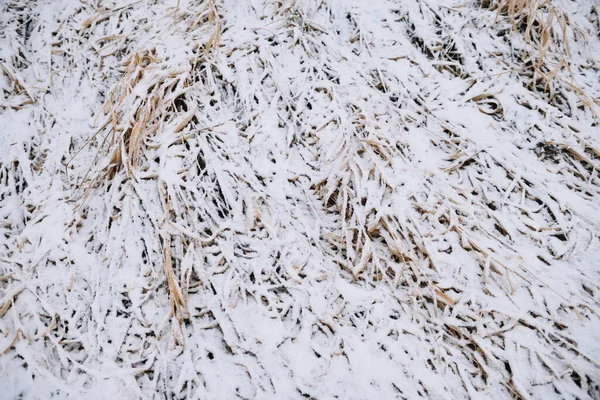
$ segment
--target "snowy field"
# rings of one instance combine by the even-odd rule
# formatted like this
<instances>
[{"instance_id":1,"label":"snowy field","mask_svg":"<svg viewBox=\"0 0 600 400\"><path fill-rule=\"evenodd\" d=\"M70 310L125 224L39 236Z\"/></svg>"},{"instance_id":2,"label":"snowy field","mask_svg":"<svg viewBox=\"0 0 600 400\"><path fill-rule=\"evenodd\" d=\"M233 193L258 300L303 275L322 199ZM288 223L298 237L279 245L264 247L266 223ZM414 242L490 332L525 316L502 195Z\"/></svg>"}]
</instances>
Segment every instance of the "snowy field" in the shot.
<instances>
[{"instance_id":1,"label":"snowy field","mask_svg":"<svg viewBox=\"0 0 600 400\"><path fill-rule=\"evenodd\" d=\"M0 399L306 399L600 399L600 3L596 0L170 0L0 0Z\"/></svg>"}]
</instances>

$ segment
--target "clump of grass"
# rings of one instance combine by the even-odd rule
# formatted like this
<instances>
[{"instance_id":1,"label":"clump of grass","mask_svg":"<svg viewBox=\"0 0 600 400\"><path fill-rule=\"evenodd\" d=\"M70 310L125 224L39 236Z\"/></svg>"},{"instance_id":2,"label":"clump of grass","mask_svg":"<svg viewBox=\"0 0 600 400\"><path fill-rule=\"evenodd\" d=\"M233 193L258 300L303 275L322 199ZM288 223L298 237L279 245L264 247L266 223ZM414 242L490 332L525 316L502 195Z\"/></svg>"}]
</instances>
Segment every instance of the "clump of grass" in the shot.
<instances>
[{"instance_id":1,"label":"clump of grass","mask_svg":"<svg viewBox=\"0 0 600 400\"><path fill-rule=\"evenodd\" d=\"M525 47L520 59L523 70L531 72L531 86L534 90L539 88L548 93L552 102L556 93L565 90L572 90L580 100L591 112L596 119L596 106L600 106L600 101L586 94L576 80L571 61L570 38L579 36L585 40L585 33L571 22L567 14L553 4L552 0L500 0L487 2L484 5L496 12L496 22L501 19L508 20L514 31L524 39Z\"/></svg>"}]
</instances>

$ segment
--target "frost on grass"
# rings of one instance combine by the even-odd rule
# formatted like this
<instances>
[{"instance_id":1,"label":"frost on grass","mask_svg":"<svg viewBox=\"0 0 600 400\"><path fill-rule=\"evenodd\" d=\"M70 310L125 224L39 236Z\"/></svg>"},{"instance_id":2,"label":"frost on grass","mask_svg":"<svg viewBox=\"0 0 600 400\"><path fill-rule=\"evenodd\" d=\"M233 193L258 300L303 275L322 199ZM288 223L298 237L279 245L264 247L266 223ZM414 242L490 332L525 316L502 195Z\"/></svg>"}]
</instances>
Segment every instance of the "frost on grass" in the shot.
<instances>
[{"instance_id":1,"label":"frost on grass","mask_svg":"<svg viewBox=\"0 0 600 400\"><path fill-rule=\"evenodd\" d=\"M600 7L592 0L370 1L317 0L277 1L61 1L4 1L0 8L0 389L7 398L93 397L110 398L453 398L597 398L600 391L600 176L599 104L600 92Z\"/></svg>"}]
</instances>

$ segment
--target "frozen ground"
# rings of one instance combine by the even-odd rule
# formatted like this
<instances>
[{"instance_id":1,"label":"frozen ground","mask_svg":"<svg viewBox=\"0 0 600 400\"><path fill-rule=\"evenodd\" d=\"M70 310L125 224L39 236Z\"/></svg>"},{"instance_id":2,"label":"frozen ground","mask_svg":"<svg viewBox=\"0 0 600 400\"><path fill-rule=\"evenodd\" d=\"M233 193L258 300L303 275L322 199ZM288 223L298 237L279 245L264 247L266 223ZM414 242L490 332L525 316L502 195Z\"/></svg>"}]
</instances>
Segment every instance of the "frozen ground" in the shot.
<instances>
[{"instance_id":1,"label":"frozen ground","mask_svg":"<svg viewBox=\"0 0 600 400\"><path fill-rule=\"evenodd\" d=\"M0 398L86 398L313 399L469 398L600 398L600 21L600 7L595 0L447 0L219 0L197 1L2 0L0 8Z\"/></svg>"}]
</instances>

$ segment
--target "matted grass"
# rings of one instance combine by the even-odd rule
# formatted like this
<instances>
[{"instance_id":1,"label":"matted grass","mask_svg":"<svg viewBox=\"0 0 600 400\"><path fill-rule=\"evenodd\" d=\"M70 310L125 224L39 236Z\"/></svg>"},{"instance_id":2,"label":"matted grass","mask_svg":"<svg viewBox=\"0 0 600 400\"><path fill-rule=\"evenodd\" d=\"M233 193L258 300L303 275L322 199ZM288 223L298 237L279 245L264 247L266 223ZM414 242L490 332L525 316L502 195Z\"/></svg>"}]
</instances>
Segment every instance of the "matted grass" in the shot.
<instances>
[{"instance_id":1,"label":"matted grass","mask_svg":"<svg viewBox=\"0 0 600 400\"><path fill-rule=\"evenodd\" d=\"M599 393L600 193L600 149L597 115L600 90L598 10L593 1L387 1L369 2L333 0L277 1L183 1L5 2L0 7L0 355L1 390L7 397L224 398L597 398Z\"/></svg>"}]
</instances>

